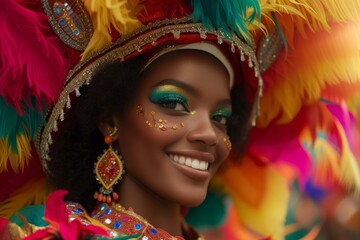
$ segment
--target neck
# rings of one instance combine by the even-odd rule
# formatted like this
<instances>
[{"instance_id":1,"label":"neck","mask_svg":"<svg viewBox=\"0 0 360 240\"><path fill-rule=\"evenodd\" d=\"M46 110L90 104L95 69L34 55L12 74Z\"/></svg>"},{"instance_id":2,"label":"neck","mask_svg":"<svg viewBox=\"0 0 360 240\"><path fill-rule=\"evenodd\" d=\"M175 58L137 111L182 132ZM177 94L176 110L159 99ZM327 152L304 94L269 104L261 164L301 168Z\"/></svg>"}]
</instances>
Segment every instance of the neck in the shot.
<instances>
[{"instance_id":1,"label":"neck","mask_svg":"<svg viewBox=\"0 0 360 240\"><path fill-rule=\"evenodd\" d=\"M134 212L138 214L144 218L152 225L157 228L160 228L166 231L170 234L174 236L182 236L181 225L181 219L180 206L172 201L162 198L156 194L148 188L142 183L139 180L135 179L129 175L128 175L122 179L118 190L119 196L118 202L122 205L127 208L132 208Z\"/></svg>"}]
</instances>

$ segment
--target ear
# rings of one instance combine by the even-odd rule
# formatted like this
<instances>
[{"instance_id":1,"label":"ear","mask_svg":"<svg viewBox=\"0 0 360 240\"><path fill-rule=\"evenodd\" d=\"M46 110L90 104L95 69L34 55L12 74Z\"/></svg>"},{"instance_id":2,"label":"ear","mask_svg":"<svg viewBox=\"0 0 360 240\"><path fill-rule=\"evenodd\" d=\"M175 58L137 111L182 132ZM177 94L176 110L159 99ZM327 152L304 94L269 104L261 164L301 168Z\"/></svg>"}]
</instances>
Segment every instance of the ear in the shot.
<instances>
[{"instance_id":1,"label":"ear","mask_svg":"<svg viewBox=\"0 0 360 240\"><path fill-rule=\"evenodd\" d=\"M119 127L121 126L119 122L119 118L117 116L113 116L109 118L105 118L100 121L98 125L99 130L100 130L104 137L107 136L114 132L116 133L113 135L112 136L113 141L116 141L119 135ZM118 130L115 132L116 128Z\"/></svg>"}]
</instances>

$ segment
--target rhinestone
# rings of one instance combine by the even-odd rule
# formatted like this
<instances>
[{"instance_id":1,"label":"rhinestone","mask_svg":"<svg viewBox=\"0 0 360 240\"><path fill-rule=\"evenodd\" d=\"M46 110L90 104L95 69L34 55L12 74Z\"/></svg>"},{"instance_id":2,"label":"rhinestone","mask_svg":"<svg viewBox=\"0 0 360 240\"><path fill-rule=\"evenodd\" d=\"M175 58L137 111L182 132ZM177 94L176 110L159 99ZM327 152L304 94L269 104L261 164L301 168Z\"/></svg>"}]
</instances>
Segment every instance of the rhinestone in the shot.
<instances>
[{"instance_id":1,"label":"rhinestone","mask_svg":"<svg viewBox=\"0 0 360 240\"><path fill-rule=\"evenodd\" d=\"M106 204L104 203L100 206L100 210L104 210L106 208Z\"/></svg>"},{"instance_id":2,"label":"rhinestone","mask_svg":"<svg viewBox=\"0 0 360 240\"><path fill-rule=\"evenodd\" d=\"M152 234L156 234L157 233L156 229L152 228L151 230L150 228L150 233Z\"/></svg>"},{"instance_id":3,"label":"rhinestone","mask_svg":"<svg viewBox=\"0 0 360 240\"><path fill-rule=\"evenodd\" d=\"M136 230L140 230L142 227L142 225L138 223L134 225L134 226Z\"/></svg>"},{"instance_id":4,"label":"rhinestone","mask_svg":"<svg viewBox=\"0 0 360 240\"><path fill-rule=\"evenodd\" d=\"M124 216L123 221L127 222L129 220L126 216L125 218Z\"/></svg>"},{"instance_id":5,"label":"rhinestone","mask_svg":"<svg viewBox=\"0 0 360 240\"><path fill-rule=\"evenodd\" d=\"M146 236L143 236L142 239L143 240L147 240L150 239Z\"/></svg>"},{"instance_id":6,"label":"rhinestone","mask_svg":"<svg viewBox=\"0 0 360 240\"><path fill-rule=\"evenodd\" d=\"M75 35L79 35L79 30L77 29L75 29L74 32Z\"/></svg>"},{"instance_id":7,"label":"rhinestone","mask_svg":"<svg viewBox=\"0 0 360 240\"><path fill-rule=\"evenodd\" d=\"M111 223L111 219L107 218L105 221L106 224L110 224Z\"/></svg>"},{"instance_id":8,"label":"rhinestone","mask_svg":"<svg viewBox=\"0 0 360 240\"><path fill-rule=\"evenodd\" d=\"M106 209L105 212L106 214L110 214L112 211L112 209L110 208Z\"/></svg>"},{"instance_id":9,"label":"rhinestone","mask_svg":"<svg viewBox=\"0 0 360 240\"><path fill-rule=\"evenodd\" d=\"M122 223L120 221L116 221L114 224L114 228L117 229L121 227Z\"/></svg>"},{"instance_id":10,"label":"rhinestone","mask_svg":"<svg viewBox=\"0 0 360 240\"><path fill-rule=\"evenodd\" d=\"M54 7L54 13L56 17L60 16L63 12L63 10L61 6L57 5Z\"/></svg>"},{"instance_id":11,"label":"rhinestone","mask_svg":"<svg viewBox=\"0 0 360 240\"><path fill-rule=\"evenodd\" d=\"M79 214L79 213L78 209L74 209L71 211L75 214Z\"/></svg>"},{"instance_id":12,"label":"rhinestone","mask_svg":"<svg viewBox=\"0 0 360 240\"><path fill-rule=\"evenodd\" d=\"M63 18L59 20L59 22L61 25L65 25L66 23L65 18L64 20Z\"/></svg>"}]
</instances>

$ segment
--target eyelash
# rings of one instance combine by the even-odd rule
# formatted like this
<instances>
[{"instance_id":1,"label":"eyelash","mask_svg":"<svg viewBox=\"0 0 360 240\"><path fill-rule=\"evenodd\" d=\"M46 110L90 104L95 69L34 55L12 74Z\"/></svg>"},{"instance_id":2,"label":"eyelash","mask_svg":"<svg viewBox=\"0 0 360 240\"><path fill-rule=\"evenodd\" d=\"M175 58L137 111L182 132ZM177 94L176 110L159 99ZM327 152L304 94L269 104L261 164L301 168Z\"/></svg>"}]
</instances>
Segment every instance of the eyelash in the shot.
<instances>
[{"instance_id":1,"label":"eyelash","mask_svg":"<svg viewBox=\"0 0 360 240\"><path fill-rule=\"evenodd\" d=\"M227 126L228 125L228 121L231 115L232 114L227 111L222 110L218 110L218 111L213 114L212 113L211 119L216 122L223 125ZM220 117L220 119L216 119L219 117Z\"/></svg>"},{"instance_id":2,"label":"eyelash","mask_svg":"<svg viewBox=\"0 0 360 240\"><path fill-rule=\"evenodd\" d=\"M220 114L215 114L217 115L212 115L212 120L220 124L227 126L228 124L229 116L222 115ZM221 117L221 119L216 119L217 117Z\"/></svg>"},{"instance_id":3,"label":"eyelash","mask_svg":"<svg viewBox=\"0 0 360 240\"><path fill-rule=\"evenodd\" d=\"M176 111L181 111L188 112L190 111L189 106L187 102L183 97L174 94L170 94L166 96L156 100L157 101L153 101L154 103L159 105L164 108L170 109ZM179 104L181 105L183 109L177 109L177 104Z\"/></svg>"}]
</instances>

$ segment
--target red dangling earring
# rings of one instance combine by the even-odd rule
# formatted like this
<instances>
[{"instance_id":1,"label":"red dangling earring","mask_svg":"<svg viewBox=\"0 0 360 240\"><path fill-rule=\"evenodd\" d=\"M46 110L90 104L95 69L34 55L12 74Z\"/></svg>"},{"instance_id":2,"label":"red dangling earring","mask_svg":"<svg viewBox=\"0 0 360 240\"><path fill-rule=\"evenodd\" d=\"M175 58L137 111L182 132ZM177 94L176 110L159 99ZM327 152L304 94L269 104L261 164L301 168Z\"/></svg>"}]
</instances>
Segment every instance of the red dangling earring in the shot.
<instances>
[{"instance_id":1,"label":"red dangling earring","mask_svg":"<svg viewBox=\"0 0 360 240\"><path fill-rule=\"evenodd\" d=\"M113 191L113 186L118 183L121 179L125 172L125 166L121 155L117 151L112 148L112 143L113 141L112 136L117 133L117 128L115 127L113 132L106 136L104 140L107 145L108 143L108 149L103 151L105 152L96 159L99 160L95 163L95 167L94 172L96 175L96 180L102 185L99 190L100 191L95 192L94 197L96 200L103 202L111 203L112 200L117 200L119 197L117 193Z\"/></svg>"}]
</instances>

